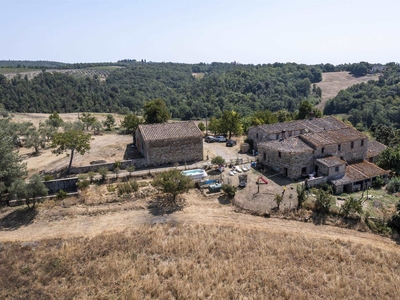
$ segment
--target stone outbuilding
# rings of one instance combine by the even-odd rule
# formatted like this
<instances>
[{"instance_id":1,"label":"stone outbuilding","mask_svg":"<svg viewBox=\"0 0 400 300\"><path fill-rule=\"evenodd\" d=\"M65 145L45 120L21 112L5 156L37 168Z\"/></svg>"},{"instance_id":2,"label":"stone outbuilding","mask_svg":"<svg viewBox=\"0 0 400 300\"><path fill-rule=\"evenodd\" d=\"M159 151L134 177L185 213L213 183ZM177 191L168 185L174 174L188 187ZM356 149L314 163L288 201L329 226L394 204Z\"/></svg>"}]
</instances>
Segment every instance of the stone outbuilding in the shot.
<instances>
[{"instance_id":1,"label":"stone outbuilding","mask_svg":"<svg viewBox=\"0 0 400 300\"><path fill-rule=\"evenodd\" d=\"M156 124L151 124L139 125L136 131L135 137L136 141L136 145L138 149L145 158L147 166L157 166L176 163L184 163L204 160L203 159L203 144L202 133L195 123L191 121L186 122L180 122Z\"/></svg>"}]
</instances>

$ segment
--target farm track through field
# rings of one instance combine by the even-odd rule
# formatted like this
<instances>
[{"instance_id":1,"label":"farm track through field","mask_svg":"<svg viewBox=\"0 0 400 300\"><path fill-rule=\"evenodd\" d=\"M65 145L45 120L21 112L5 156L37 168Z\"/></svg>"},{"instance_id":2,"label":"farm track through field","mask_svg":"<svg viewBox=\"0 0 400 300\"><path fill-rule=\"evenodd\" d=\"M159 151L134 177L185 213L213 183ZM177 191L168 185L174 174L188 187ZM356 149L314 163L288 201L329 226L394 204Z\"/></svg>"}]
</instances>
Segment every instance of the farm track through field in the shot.
<instances>
[{"instance_id":1,"label":"farm track through field","mask_svg":"<svg viewBox=\"0 0 400 300\"><path fill-rule=\"evenodd\" d=\"M218 197L206 198L197 191L191 191L187 197L187 204L183 210L164 215L152 215L147 208L146 204L136 207L132 207L132 202L104 204L100 206L78 206L73 208L74 214L66 214L58 220L51 220L47 216L52 208L48 209L41 207L37 217L32 224L8 231L0 231L0 241L29 241L53 238L92 237L105 232L121 232L147 224L174 222L185 224L200 224L212 226L225 226L243 228L250 230L259 230L291 235L334 240L372 246L372 247L391 251L399 251L399 246L392 240L374 234L330 226L317 225L296 221L284 220L276 218L264 218L235 212L234 206L218 204ZM2 217L8 213L2 212ZM96 211L100 207L104 210Z\"/></svg>"}]
</instances>

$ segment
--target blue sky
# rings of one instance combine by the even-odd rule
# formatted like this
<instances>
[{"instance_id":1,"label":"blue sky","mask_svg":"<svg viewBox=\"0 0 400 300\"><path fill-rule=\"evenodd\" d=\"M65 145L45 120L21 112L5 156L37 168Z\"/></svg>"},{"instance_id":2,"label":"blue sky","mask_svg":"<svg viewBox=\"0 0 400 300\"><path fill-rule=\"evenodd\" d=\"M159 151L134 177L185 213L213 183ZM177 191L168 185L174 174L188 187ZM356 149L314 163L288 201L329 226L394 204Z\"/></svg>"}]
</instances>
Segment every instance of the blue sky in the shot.
<instances>
[{"instance_id":1,"label":"blue sky","mask_svg":"<svg viewBox=\"0 0 400 300\"><path fill-rule=\"evenodd\" d=\"M231 0L209 1L190 0L172 1L151 1L48 0L42 1L0 0L0 60L46 60L66 62L112 62L122 59L144 59L148 61L185 62L189 63L218 61L222 62L259 63L292 62L312 64L329 62L335 64L364 61L385 63L400 60L400 1L333 0L305 1Z\"/></svg>"}]
</instances>

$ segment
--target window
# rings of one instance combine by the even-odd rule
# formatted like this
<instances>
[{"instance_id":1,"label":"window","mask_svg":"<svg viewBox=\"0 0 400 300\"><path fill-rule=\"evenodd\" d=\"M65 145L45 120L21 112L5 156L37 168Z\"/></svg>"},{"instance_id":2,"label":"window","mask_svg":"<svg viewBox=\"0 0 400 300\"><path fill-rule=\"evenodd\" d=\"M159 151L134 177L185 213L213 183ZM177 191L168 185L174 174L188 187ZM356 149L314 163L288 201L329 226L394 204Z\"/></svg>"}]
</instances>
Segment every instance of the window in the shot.
<instances>
[{"instance_id":1,"label":"window","mask_svg":"<svg viewBox=\"0 0 400 300\"><path fill-rule=\"evenodd\" d=\"M276 140L280 139L279 138L279 134L276 134Z\"/></svg>"},{"instance_id":2,"label":"window","mask_svg":"<svg viewBox=\"0 0 400 300\"><path fill-rule=\"evenodd\" d=\"M353 150L354 146L354 142L351 142L351 147Z\"/></svg>"},{"instance_id":3,"label":"window","mask_svg":"<svg viewBox=\"0 0 400 300\"><path fill-rule=\"evenodd\" d=\"M307 168L305 167L303 167L301 171L302 174L307 174Z\"/></svg>"},{"instance_id":4,"label":"window","mask_svg":"<svg viewBox=\"0 0 400 300\"><path fill-rule=\"evenodd\" d=\"M281 152L278 152L278 155L280 159L281 157Z\"/></svg>"},{"instance_id":5,"label":"window","mask_svg":"<svg viewBox=\"0 0 400 300\"><path fill-rule=\"evenodd\" d=\"M339 172L339 166L336 166L335 168L335 172Z\"/></svg>"},{"instance_id":6,"label":"window","mask_svg":"<svg viewBox=\"0 0 400 300\"><path fill-rule=\"evenodd\" d=\"M361 140L361 147L365 146L364 145L364 140Z\"/></svg>"},{"instance_id":7,"label":"window","mask_svg":"<svg viewBox=\"0 0 400 300\"><path fill-rule=\"evenodd\" d=\"M338 151L341 151L341 145L339 143L338 147Z\"/></svg>"},{"instance_id":8,"label":"window","mask_svg":"<svg viewBox=\"0 0 400 300\"><path fill-rule=\"evenodd\" d=\"M325 149L326 148L322 148L321 151L322 155L324 153Z\"/></svg>"},{"instance_id":9,"label":"window","mask_svg":"<svg viewBox=\"0 0 400 300\"><path fill-rule=\"evenodd\" d=\"M259 138L259 134L257 132L256 134L256 138L258 139Z\"/></svg>"},{"instance_id":10,"label":"window","mask_svg":"<svg viewBox=\"0 0 400 300\"><path fill-rule=\"evenodd\" d=\"M266 153L264 151L263 156L263 160L266 161Z\"/></svg>"}]
</instances>

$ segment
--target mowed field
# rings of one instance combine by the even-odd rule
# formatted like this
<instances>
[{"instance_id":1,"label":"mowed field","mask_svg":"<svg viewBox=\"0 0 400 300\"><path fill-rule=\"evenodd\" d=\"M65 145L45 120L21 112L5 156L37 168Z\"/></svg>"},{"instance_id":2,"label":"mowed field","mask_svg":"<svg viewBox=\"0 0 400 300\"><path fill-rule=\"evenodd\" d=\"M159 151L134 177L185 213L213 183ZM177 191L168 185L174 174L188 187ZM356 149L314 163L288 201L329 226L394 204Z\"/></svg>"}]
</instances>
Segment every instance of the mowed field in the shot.
<instances>
[{"instance_id":1,"label":"mowed field","mask_svg":"<svg viewBox=\"0 0 400 300\"><path fill-rule=\"evenodd\" d=\"M368 75L360 77L356 77L352 75L347 72L331 72L327 73L322 73L322 81L316 84L321 88L322 92L322 100L316 107L323 110L327 101L332 98L336 96L340 90L343 90L355 84L366 82L370 80L378 80L380 74L372 75Z\"/></svg>"}]
</instances>

